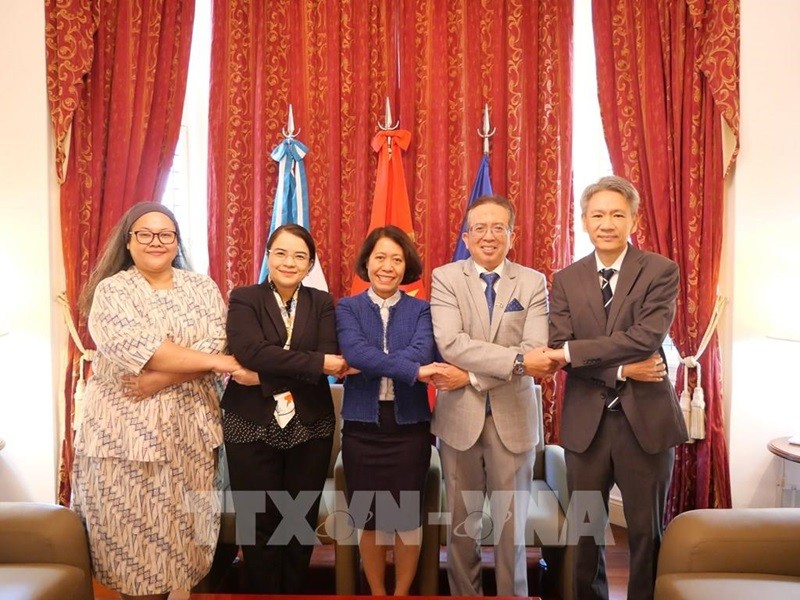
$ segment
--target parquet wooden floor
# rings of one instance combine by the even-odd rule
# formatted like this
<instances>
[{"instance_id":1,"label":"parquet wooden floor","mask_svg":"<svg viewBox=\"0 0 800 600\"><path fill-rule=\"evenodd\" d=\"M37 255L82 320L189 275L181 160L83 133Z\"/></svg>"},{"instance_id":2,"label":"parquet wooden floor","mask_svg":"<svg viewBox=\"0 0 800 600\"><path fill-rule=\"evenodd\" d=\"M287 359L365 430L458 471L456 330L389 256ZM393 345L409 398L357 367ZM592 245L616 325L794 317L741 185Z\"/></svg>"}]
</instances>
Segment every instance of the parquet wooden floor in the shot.
<instances>
[{"instance_id":1,"label":"parquet wooden floor","mask_svg":"<svg viewBox=\"0 0 800 600\"><path fill-rule=\"evenodd\" d=\"M628 580L628 555L627 532L623 527L612 526L611 531L615 544L607 546L607 569L610 600L625 600ZM334 594L334 549L332 545L325 545L314 548L309 579L309 593L318 594ZM552 595L547 589L543 590L536 589L539 576L539 561L541 555L538 549L530 548L528 552L529 578L532 595L540 595L545 600L557 600L557 596ZM493 553L491 547L485 547L482 553L482 562L487 572L486 577L487 594L493 590ZM447 579L445 570L446 550L442 548L440 559L440 594L447 594ZM119 598L117 594L95 582L95 600L107 600ZM189 592L177 592L170 595L170 600L181 600L190 598ZM236 574L231 574L229 586L237 587ZM235 592L235 589L225 589L224 591ZM363 582L362 591L367 589Z\"/></svg>"}]
</instances>

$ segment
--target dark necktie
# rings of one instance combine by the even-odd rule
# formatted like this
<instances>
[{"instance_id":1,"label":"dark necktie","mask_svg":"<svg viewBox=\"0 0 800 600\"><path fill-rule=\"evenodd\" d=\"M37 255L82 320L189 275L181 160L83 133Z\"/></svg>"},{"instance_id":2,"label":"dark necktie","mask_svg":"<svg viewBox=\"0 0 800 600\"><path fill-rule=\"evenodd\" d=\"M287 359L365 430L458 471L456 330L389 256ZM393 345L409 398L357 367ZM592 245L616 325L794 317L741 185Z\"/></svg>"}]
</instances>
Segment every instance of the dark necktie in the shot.
<instances>
[{"instance_id":1,"label":"dark necktie","mask_svg":"<svg viewBox=\"0 0 800 600\"><path fill-rule=\"evenodd\" d=\"M500 278L499 274L492 272L480 273L480 277L486 284L485 295L487 303L489 315L489 320L491 323L493 310L496 298L496 292L494 288L495 282ZM491 415L490 397L487 391L486 398L486 414Z\"/></svg>"},{"instance_id":2,"label":"dark necktie","mask_svg":"<svg viewBox=\"0 0 800 600\"><path fill-rule=\"evenodd\" d=\"M610 268L608 269L600 269L599 272L601 279L601 289L605 312L608 317L610 309L610 305L613 297L613 293L610 282L616 270ZM606 409L613 411L620 411L621 407L618 394L616 390L610 389L606 401Z\"/></svg>"},{"instance_id":3,"label":"dark necktie","mask_svg":"<svg viewBox=\"0 0 800 600\"><path fill-rule=\"evenodd\" d=\"M605 312L608 317L610 306L613 296L613 292L610 283L611 279L616 271L615 269L609 269L600 269L599 273L601 277L601 289Z\"/></svg>"},{"instance_id":4,"label":"dark necktie","mask_svg":"<svg viewBox=\"0 0 800 600\"><path fill-rule=\"evenodd\" d=\"M494 287L495 282L499 279L500 275L493 272L489 272L485 273L481 273L480 277L486 284L485 295L488 307L490 323L491 322L494 304L495 304L496 294Z\"/></svg>"}]
</instances>

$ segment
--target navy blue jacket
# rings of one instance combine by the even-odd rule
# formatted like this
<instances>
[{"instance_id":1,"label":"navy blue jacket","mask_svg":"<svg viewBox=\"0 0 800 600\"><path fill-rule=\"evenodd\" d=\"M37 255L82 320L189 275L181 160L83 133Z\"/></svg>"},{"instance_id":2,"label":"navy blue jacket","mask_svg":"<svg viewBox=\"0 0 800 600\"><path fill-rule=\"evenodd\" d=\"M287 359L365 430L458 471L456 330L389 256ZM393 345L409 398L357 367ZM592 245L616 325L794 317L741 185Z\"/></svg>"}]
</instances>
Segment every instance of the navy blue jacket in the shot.
<instances>
[{"instance_id":1,"label":"navy blue jacket","mask_svg":"<svg viewBox=\"0 0 800 600\"><path fill-rule=\"evenodd\" d=\"M342 415L343 420L378 423L380 379L387 376L393 380L395 397L395 416L399 425L430 421L431 415L427 397L427 385L416 380L420 366L433 362L435 349L429 303L403 293L399 301L390 308L387 342L388 354L383 351L383 325L379 308L369 297L366 292L340 300L336 308L336 321L340 351L350 365L362 371L345 379Z\"/></svg>"}]
</instances>

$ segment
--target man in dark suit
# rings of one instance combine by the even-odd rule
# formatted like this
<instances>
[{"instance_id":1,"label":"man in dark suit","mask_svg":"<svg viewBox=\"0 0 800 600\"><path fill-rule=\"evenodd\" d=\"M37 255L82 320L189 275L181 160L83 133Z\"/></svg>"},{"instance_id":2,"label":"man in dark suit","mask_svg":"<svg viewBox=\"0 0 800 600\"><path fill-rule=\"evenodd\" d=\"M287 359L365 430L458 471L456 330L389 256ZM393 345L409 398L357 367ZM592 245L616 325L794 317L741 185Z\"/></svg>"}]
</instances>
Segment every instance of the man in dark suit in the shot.
<instances>
[{"instance_id":1,"label":"man in dark suit","mask_svg":"<svg viewBox=\"0 0 800 600\"><path fill-rule=\"evenodd\" d=\"M679 282L679 266L663 256L634 248L628 241L638 224L639 192L626 180L615 176L603 178L586 189L581 197L582 225L590 237L596 251L554 275L550 309L550 357L568 366L560 440L566 451L567 479L572 504L570 514L580 518L592 512L590 503L600 495L605 511L594 536L584 536L577 542L575 587L578 598L608 598L602 533L607 522L609 489L616 483L621 491L628 530L630 553L629 598L652 598L664 510L674 459L674 446L689 439L672 384L667 377L662 345L673 319Z\"/></svg>"}]
</instances>

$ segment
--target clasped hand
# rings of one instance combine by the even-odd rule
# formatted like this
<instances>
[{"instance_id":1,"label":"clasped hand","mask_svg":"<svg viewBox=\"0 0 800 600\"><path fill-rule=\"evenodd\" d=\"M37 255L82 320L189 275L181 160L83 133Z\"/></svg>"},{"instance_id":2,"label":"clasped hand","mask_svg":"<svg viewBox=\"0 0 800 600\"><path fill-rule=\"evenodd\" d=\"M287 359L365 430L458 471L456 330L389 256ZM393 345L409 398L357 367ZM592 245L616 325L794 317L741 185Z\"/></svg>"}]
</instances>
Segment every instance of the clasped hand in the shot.
<instances>
[{"instance_id":1,"label":"clasped hand","mask_svg":"<svg viewBox=\"0 0 800 600\"><path fill-rule=\"evenodd\" d=\"M327 375L335 376L338 379L342 378L349 373L355 372L350 367L342 355L329 354L324 354L323 372Z\"/></svg>"},{"instance_id":2,"label":"clasped hand","mask_svg":"<svg viewBox=\"0 0 800 600\"><path fill-rule=\"evenodd\" d=\"M553 349L543 346L531 350L524 354L524 362L526 374L537 378L543 378L548 377L564 367L567 363L562 349Z\"/></svg>"},{"instance_id":3,"label":"clasped hand","mask_svg":"<svg viewBox=\"0 0 800 600\"><path fill-rule=\"evenodd\" d=\"M446 363L434 362L427 365L421 366L418 375L419 380L434 386L439 390L451 391L465 386L470 383L468 372L453 365Z\"/></svg>"},{"instance_id":4,"label":"clasped hand","mask_svg":"<svg viewBox=\"0 0 800 600\"><path fill-rule=\"evenodd\" d=\"M657 382L663 380L667 374L667 367L659 353L654 353L653 355L644 360L624 365L621 373L623 377L644 382Z\"/></svg>"},{"instance_id":5,"label":"clasped hand","mask_svg":"<svg viewBox=\"0 0 800 600\"><path fill-rule=\"evenodd\" d=\"M135 402L138 402L146 398L154 395L169 384L167 374L152 370L144 369L137 375L126 375L121 378L124 395Z\"/></svg>"}]
</instances>

